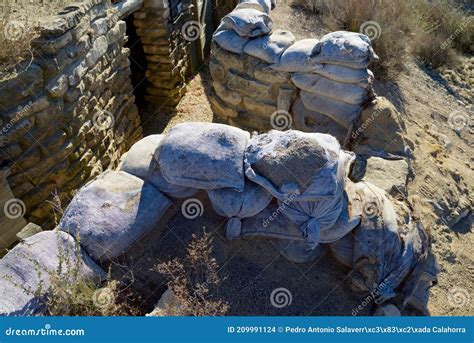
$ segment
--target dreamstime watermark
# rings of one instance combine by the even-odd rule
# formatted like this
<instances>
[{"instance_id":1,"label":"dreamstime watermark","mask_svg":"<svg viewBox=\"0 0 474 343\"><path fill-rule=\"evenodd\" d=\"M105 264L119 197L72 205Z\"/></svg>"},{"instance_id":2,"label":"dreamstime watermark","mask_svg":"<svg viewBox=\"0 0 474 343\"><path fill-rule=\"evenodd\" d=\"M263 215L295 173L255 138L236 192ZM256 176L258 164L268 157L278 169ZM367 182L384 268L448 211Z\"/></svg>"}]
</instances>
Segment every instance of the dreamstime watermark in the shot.
<instances>
[{"instance_id":1,"label":"dreamstime watermark","mask_svg":"<svg viewBox=\"0 0 474 343\"><path fill-rule=\"evenodd\" d=\"M96 307L101 308L106 308L113 304L115 301L115 296L113 292L110 288L105 287L95 290L92 297L93 303Z\"/></svg>"},{"instance_id":2,"label":"dreamstime watermark","mask_svg":"<svg viewBox=\"0 0 474 343\"><path fill-rule=\"evenodd\" d=\"M290 203L300 194L299 190L297 190L284 200L276 210L272 212L272 214L262 222L262 226L265 228L283 212L285 207L286 206Z\"/></svg>"},{"instance_id":3,"label":"dreamstime watermark","mask_svg":"<svg viewBox=\"0 0 474 343\"><path fill-rule=\"evenodd\" d=\"M85 329L53 329L50 324L45 324L44 327L37 329L18 329L10 327L5 330L5 335L8 336L85 336Z\"/></svg>"},{"instance_id":4,"label":"dreamstime watermark","mask_svg":"<svg viewBox=\"0 0 474 343\"><path fill-rule=\"evenodd\" d=\"M283 110L278 110L274 112L273 112L270 118L270 122L273 129L279 130L282 131L288 129L290 129L292 125L292 118L291 114L287 111Z\"/></svg>"},{"instance_id":5,"label":"dreamstime watermark","mask_svg":"<svg viewBox=\"0 0 474 343\"><path fill-rule=\"evenodd\" d=\"M23 216L26 212L26 207L23 201L19 199L15 198L6 201L3 208L4 214L7 218L12 219L17 219Z\"/></svg>"},{"instance_id":6,"label":"dreamstime watermark","mask_svg":"<svg viewBox=\"0 0 474 343\"><path fill-rule=\"evenodd\" d=\"M467 113L466 112L457 110L450 113L448 117L448 125L454 130L459 132L460 131L466 127L470 127L472 124L471 120L471 116Z\"/></svg>"},{"instance_id":7,"label":"dreamstime watermark","mask_svg":"<svg viewBox=\"0 0 474 343\"><path fill-rule=\"evenodd\" d=\"M355 139L365 131L375 120L381 113L382 111L382 109L378 109L374 111L369 118L360 125L357 129L353 130L352 135L351 134L352 139Z\"/></svg>"},{"instance_id":8,"label":"dreamstime watermark","mask_svg":"<svg viewBox=\"0 0 474 343\"><path fill-rule=\"evenodd\" d=\"M181 30L181 34L185 40L192 42L198 39L201 35L202 29L201 25L198 21L190 20L192 21L188 21L182 26Z\"/></svg>"},{"instance_id":9,"label":"dreamstime watermark","mask_svg":"<svg viewBox=\"0 0 474 343\"><path fill-rule=\"evenodd\" d=\"M378 285L374 284L374 290L371 291L356 308L353 308L351 312L352 316L356 316L365 308L371 304L376 301L377 297L386 289L388 285L384 282L382 282Z\"/></svg>"},{"instance_id":10,"label":"dreamstime watermark","mask_svg":"<svg viewBox=\"0 0 474 343\"><path fill-rule=\"evenodd\" d=\"M181 210L181 211L184 217L188 219L194 219L203 215L204 209L202 202L198 199L194 198L191 198L186 200L182 203Z\"/></svg>"},{"instance_id":11,"label":"dreamstime watermark","mask_svg":"<svg viewBox=\"0 0 474 343\"><path fill-rule=\"evenodd\" d=\"M379 216L380 214L380 210L379 205L376 200L371 200L363 203L362 208L362 216L368 219L372 219Z\"/></svg>"},{"instance_id":12,"label":"dreamstime watermark","mask_svg":"<svg viewBox=\"0 0 474 343\"><path fill-rule=\"evenodd\" d=\"M5 39L14 42L16 42L22 39L25 34L26 30L26 26L24 22L20 20L11 20L6 23L4 27L3 32Z\"/></svg>"},{"instance_id":13,"label":"dreamstime watermark","mask_svg":"<svg viewBox=\"0 0 474 343\"><path fill-rule=\"evenodd\" d=\"M441 42L440 48L444 50L445 49L450 46L453 41L464 31L469 24L473 18L472 14L463 21L461 23L459 27L442 43Z\"/></svg>"},{"instance_id":14,"label":"dreamstime watermark","mask_svg":"<svg viewBox=\"0 0 474 343\"><path fill-rule=\"evenodd\" d=\"M382 32L380 25L375 21L367 21L363 23L362 23L359 29L359 32L368 36L371 41L373 41L379 38Z\"/></svg>"},{"instance_id":15,"label":"dreamstime watermark","mask_svg":"<svg viewBox=\"0 0 474 343\"><path fill-rule=\"evenodd\" d=\"M94 124L95 124L102 129L106 130L112 128L115 122L115 119L112 113L108 111L104 110L98 112L94 115L93 120Z\"/></svg>"},{"instance_id":16,"label":"dreamstime watermark","mask_svg":"<svg viewBox=\"0 0 474 343\"><path fill-rule=\"evenodd\" d=\"M9 131L16 123L29 114L32 104L31 100L27 105L23 106L19 106L17 107L17 111L7 124L2 127L0 131L0 147L6 146L8 143L8 139L7 141L6 135ZM3 120L2 122L0 118L0 125L3 125Z\"/></svg>"},{"instance_id":17,"label":"dreamstime watermark","mask_svg":"<svg viewBox=\"0 0 474 343\"><path fill-rule=\"evenodd\" d=\"M280 287L273 290L270 295L270 301L272 305L276 308L283 308L291 305L292 301L292 293L286 288Z\"/></svg>"},{"instance_id":18,"label":"dreamstime watermark","mask_svg":"<svg viewBox=\"0 0 474 343\"><path fill-rule=\"evenodd\" d=\"M468 290L464 288L460 287L454 287L448 291L447 298L448 302L451 306L455 308L459 308L467 306L470 302L470 295Z\"/></svg>"}]
</instances>

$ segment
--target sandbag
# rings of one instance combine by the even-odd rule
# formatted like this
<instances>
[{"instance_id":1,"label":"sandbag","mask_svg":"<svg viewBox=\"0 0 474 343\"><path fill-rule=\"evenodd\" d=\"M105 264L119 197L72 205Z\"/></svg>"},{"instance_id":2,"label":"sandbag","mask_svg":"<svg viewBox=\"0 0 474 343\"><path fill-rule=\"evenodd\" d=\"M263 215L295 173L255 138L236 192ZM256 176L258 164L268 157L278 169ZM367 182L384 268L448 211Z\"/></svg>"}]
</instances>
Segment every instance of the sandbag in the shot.
<instances>
[{"instance_id":1,"label":"sandbag","mask_svg":"<svg viewBox=\"0 0 474 343\"><path fill-rule=\"evenodd\" d=\"M244 188L243 162L245 150L250 137L249 133L240 129L226 125L213 123L188 122L176 125L162 141L156 152L158 162L164 178L169 183L196 188L205 189L233 188L242 192Z\"/></svg>"},{"instance_id":2,"label":"sandbag","mask_svg":"<svg viewBox=\"0 0 474 343\"><path fill-rule=\"evenodd\" d=\"M373 50L370 40L366 35L360 33L344 31L337 31L324 35L318 44L314 48L311 55L311 61L318 63L324 63L340 65L352 68L366 68L371 61L379 59Z\"/></svg>"},{"instance_id":3,"label":"sandbag","mask_svg":"<svg viewBox=\"0 0 474 343\"><path fill-rule=\"evenodd\" d=\"M159 145L164 137L164 135L157 134L148 136L135 143L127 153L121 165L120 170L140 178L145 181L150 183L160 191L170 196L180 198L189 197L196 193L197 189L172 184L166 181L162 175L156 158L154 154L156 149Z\"/></svg>"},{"instance_id":4,"label":"sandbag","mask_svg":"<svg viewBox=\"0 0 474 343\"><path fill-rule=\"evenodd\" d=\"M341 145L344 143L348 130L332 119L329 116L310 110L304 106L300 96L298 96L295 100L292 105L291 113L293 113L293 124L296 129L305 132L316 132L329 134L335 137Z\"/></svg>"},{"instance_id":5,"label":"sandbag","mask_svg":"<svg viewBox=\"0 0 474 343\"><path fill-rule=\"evenodd\" d=\"M336 187L332 196L310 201L303 201L293 200L286 203L280 199L278 201L283 210L282 213L288 218L299 225L300 229L308 244L312 248L316 247L319 243L331 243L342 237L360 223L360 216L349 214L348 201L347 196L344 192L345 179L349 170L349 166L354 156L341 152L336 173ZM320 180L323 184L325 180Z\"/></svg>"},{"instance_id":6,"label":"sandbag","mask_svg":"<svg viewBox=\"0 0 474 343\"><path fill-rule=\"evenodd\" d=\"M272 9L272 5L271 0L240 0L239 3L236 8L251 8L260 9L267 14L269 14L271 9ZM258 7L255 6L257 5Z\"/></svg>"},{"instance_id":7,"label":"sandbag","mask_svg":"<svg viewBox=\"0 0 474 343\"><path fill-rule=\"evenodd\" d=\"M283 200L290 198L294 201L310 201L339 196L341 187L344 181L341 177L342 173L337 174L340 162L342 169L348 161L353 159L353 154L342 151L339 144L335 138L329 135L318 133L306 133L293 130L283 131L272 130L267 133L253 136L245 152L245 175L252 181L260 185L276 198Z\"/></svg>"},{"instance_id":8,"label":"sandbag","mask_svg":"<svg viewBox=\"0 0 474 343\"><path fill-rule=\"evenodd\" d=\"M255 9L247 8L242 9L235 9L221 20L220 30L226 30L230 29L236 32L240 37L257 37L265 35L271 32L273 25L271 18L267 14Z\"/></svg>"},{"instance_id":9,"label":"sandbag","mask_svg":"<svg viewBox=\"0 0 474 343\"><path fill-rule=\"evenodd\" d=\"M269 63L276 63L284 51L295 42L295 38L291 32L282 30L277 30L270 34L265 36L254 39L247 43L243 49L244 53L262 60Z\"/></svg>"},{"instance_id":10,"label":"sandbag","mask_svg":"<svg viewBox=\"0 0 474 343\"><path fill-rule=\"evenodd\" d=\"M347 67L339 65L315 63L314 66L315 68L312 72L330 79L338 82L347 83L352 83L359 84L362 86L367 87L373 82L374 78L373 73L369 70L365 68L357 69Z\"/></svg>"},{"instance_id":11,"label":"sandbag","mask_svg":"<svg viewBox=\"0 0 474 343\"><path fill-rule=\"evenodd\" d=\"M19 316L46 315L46 296L51 284L51 274L58 275L61 263L61 272L65 278L71 274L71 282L74 281L72 273L78 272L78 277L97 283L106 278L106 273L84 252L78 251L78 245L72 236L62 231L43 231L27 238L12 249L0 260L0 315Z\"/></svg>"},{"instance_id":12,"label":"sandbag","mask_svg":"<svg viewBox=\"0 0 474 343\"><path fill-rule=\"evenodd\" d=\"M231 188L226 188L214 190L210 190L207 192L213 208L218 214L229 218L227 222L226 231L226 237L229 239L234 239L240 237L241 233L241 218L253 217L266 208L272 199L272 196L264 189L258 185L250 181L246 181L243 192L238 192Z\"/></svg>"},{"instance_id":13,"label":"sandbag","mask_svg":"<svg viewBox=\"0 0 474 343\"><path fill-rule=\"evenodd\" d=\"M352 253L352 266L353 270L351 274L353 287L364 292L375 292L375 301L378 305L395 296L400 287L413 271L415 267L426 254L427 246L427 237L422 227L411 217L409 209L397 201L397 211L395 211L394 205L383 190L369 183L360 182L354 184L356 197L360 198L362 202L362 211L361 224L352 233L353 248ZM404 292L409 292L405 288Z\"/></svg>"},{"instance_id":14,"label":"sandbag","mask_svg":"<svg viewBox=\"0 0 474 343\"><path fill-rule=\"evenodd\" d=\"M368 100L368 92L365 87L360 84L353 84L337 82L317 74L299 73L294 73L291 78L293 82L298 88L313 94L315 94L330 98L345 103L359 105Z\"/></svg>"},{"instance_id":15,"label":"sandbag","mask_svg":"<svg viewBox=\"0 0 474 343\"><path fill-rule=\"evenodd\" d=\"M60 229L73 235L80 234L81 244L90 256L97 261L107 261L116 257L125 251L129 246L155 227L166 210L171 204L167 197L161 193L152 185L130 174L120 171L107 171L81 188L68 206L59 224Z\"/></svg>"},{"instance_id":16,"label":"sandbag","mask_svg":"<svg viewBox=\"0 0 474 343\"><path fill-rule=\"evenodd\" d=\"M239 36L235 31L230 29L226 30L216 31L213 36L213 40L222 48L227 51L234 52L242 55L244 46L249 42L249 39L244 37Z\"/></svg>"},{"instance_id":17,"label":"sandbag","mask_svg":"<svg viewBox=\"0 0 474 343\"><path fill-rule=\"evenodd\" d=\"M322 245L315 248L307 244L306 239L302 234L298 226L282 214L282 207L273 202L268 207L254 217L246 218L242 221L242 230L241 237L263 238L272 239L272 245L276 248L279 253L289 260L296 263L303 263L311 261L321 256L326 252L326 248Z\"/></svg>"},{"instance_id":18,"label":"sandbag","mask_svg":"<svg viewBox=\"0 0 474 343\"><path fill-rule=\"evenodd\" d=\"M316 94L310 93L303 90L299 93L305 107L312 110L328 116L342 126L349 129L357 118L359 118L362 108L361 106L353 104L349 104Z\"/></svg>"},{"instance_id":19,"label":"sandbag","mask_svg":"<svg viewBox=\"0 0 474 343\"><path fill-rule=\"evenodd\" d=\"M279 240L292 241L297 240L305 243L306 239L295 223L287 219L282 213L283 209L276 202L271 202L266 208L254 216L242 219L241 231L240 236L234 238L247 237L273 238Z\"/></svg>"},{"instance_id":20,"label":"sandbag","mask_svg":"<svg viewBox=\"0 0 474 343\"><path fill-rule=\"evenodd\" d=\"M312 72L315 68L314 63L310 59L312 52L319 41L316 39L304 39L295 42L295 43L286 49L279 59L278 63L271 65L271 68L278 71L291 72Z\"/></svg>"}]
</instances>

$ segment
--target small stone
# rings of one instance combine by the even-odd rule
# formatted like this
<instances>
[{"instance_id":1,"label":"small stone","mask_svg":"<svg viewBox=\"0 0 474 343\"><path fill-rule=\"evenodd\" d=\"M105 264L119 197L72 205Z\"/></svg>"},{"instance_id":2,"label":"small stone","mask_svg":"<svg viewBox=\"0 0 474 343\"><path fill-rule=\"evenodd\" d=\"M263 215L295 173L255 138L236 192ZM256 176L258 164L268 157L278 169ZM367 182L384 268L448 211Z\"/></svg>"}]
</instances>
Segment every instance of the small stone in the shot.
<instances>
[{"instance_id":1,"label":"small stone","mask_svg":"<svg viewBox=\"0 0 474 343\"><path fill-rule=\"evenodd\" d=\"M16 235L19 240L24 240L29 237L35 235L35 234L43 231L41 227L41 226L38 225L33 223L29 223Z\"/></svg>"}]
</instances>

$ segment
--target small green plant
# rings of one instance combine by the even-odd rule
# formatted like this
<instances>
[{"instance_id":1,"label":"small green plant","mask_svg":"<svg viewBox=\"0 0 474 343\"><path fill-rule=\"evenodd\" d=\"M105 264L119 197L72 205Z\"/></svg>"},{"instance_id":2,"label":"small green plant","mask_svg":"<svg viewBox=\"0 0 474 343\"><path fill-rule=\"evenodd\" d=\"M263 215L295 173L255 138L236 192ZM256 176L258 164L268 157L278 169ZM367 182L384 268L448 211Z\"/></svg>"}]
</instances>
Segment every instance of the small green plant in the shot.
<instances>
[{"instance_id":1,"label":"small green plant","mask_svg":"<svg viewBox=\"0 0 474 343\"><path fill-rule=\"evenodd\" d=\"M205 231L200 239L194 235L186 250L186 255L183 261L177 258L170 261L158 264L154 269L165 276L169 279L168 286L174 297L172 304L168 303L164 311L164 315L179 316L216 316L225 315L229 309L228 303L223 300L218 298L218 289L221 283L221 279L218 274L219 266L216 260L212 255L212 247L213 239Z\"/></svg>"}]
</instances>

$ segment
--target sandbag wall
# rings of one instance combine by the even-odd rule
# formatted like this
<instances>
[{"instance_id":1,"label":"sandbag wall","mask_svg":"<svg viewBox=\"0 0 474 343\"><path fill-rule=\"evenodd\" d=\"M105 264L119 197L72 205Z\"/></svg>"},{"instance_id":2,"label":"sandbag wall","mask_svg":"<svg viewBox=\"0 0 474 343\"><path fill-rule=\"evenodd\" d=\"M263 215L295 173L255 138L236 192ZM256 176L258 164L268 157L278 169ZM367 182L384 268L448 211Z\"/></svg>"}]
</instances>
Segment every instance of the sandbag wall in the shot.
<instances>
[{"instance_id":1,"label":"sandbag wall","mask_svg":"<svg viewBox=\"0 0 474 343\"><path fill-rule=\"evenodd\" d=\"M76 189L106 169L116 166L122 153L128 150L130 146L142 136L139 117L130 80L129 50L123 46L127 39L125 32L125 22L119 19L119 14L107 0L90 0L65 7L51 22L41 24L39 37L35 38L32 44L32 58L23 66L19 66L20 73L16 77L0 82L0 116L1 120L0 143L0 169L15 197L24 203L24 215L30 221L47 227L51 224L51 205L47 202L55 191L63 198L63 205ZM15 240L14 232L5 236L0 232L2 249Z\"/></svg>"},{"instance_id":2,"label":"sandbag wall","mask_svg":"<svg viewBox=\"0 0 474 343\"><path fill-rule=\"evenodd\" d=\"M139 11L134 13L134 22L137 34L142 41L148 64L146 74L148 83L146 101L159 105L162 109L173 109L178 103L186 91L185 84L189 63L190 44L200 33L200 28L191 21L192 11L189 0L183 0L178 20L172 17L168 0L145 0L143 8Z\"/></svg>"},{"instance_id":3,"label":"sandbag wall","mask_svg":"<svg viewBox=\"0 0 474 343\"><path fill-rule=\"evenodd\" d=\"M331 134L342 140L354 123L358 120L365 105L375 98L372 89L373 74L367 69L370 62L378 58L372 49L369 38L363 34L341 31L327 34L320 39L305 39L297 41L291 32L274 28L269 14L271 6L270 1L260 0L242 0L233 12L224 17L214 35L211 53L211 59L209 63L213 88L210 101L214 112L227 123L247 128L260 130L293 128L308 132L323 132Z\"/></svg>"},{"instance_id":4,"label":"sandbag wall","mask_svg":"<svg viewBox=\"0 0 474 343\"><path fill-rule=\"evenodd\" d=\"M220 216L227 218L225 234L229 241L247 237L272 239L277 252L296 264L313 261L328 249L341 264L354 269L350 274L354 289L364 293L375 291L377 305L400 295L406 300L424 295L432 280L426 281L419 290L421 274L425 272L428 243L424 229L405 204L389 197L383 189L364 181L355 183L347 178L354 157L352 153L342 150L333 136L317 133L305 133L295 130L281 131L275 130L262 134L253 134L234 127L215 123L187 122L174 126L167 135L150 135L135 143L123 158L117 171L106 171L82 187L64 212L56 230L36 234L14 248L0 261L0 314L26 314L42 310L37 305L36 292L27 293L10 282L23 278L34 291L38 285L37 279L45 278L43 292L49 287L48 272L36 278L33 260L41 271L57 264L56 245L73 245L74 237L80 237L86 276L93 278L104 274L92 261L105 267L125 253L150 232L163 230L172 213L190 220L195 219L192 208L207 196L213 209ZM171 205L179 199L185 199L179 212ZM54 256L44 248L49 245ZM22 268L11 268L16 262Z\"/></svg>"}]
</instances>

